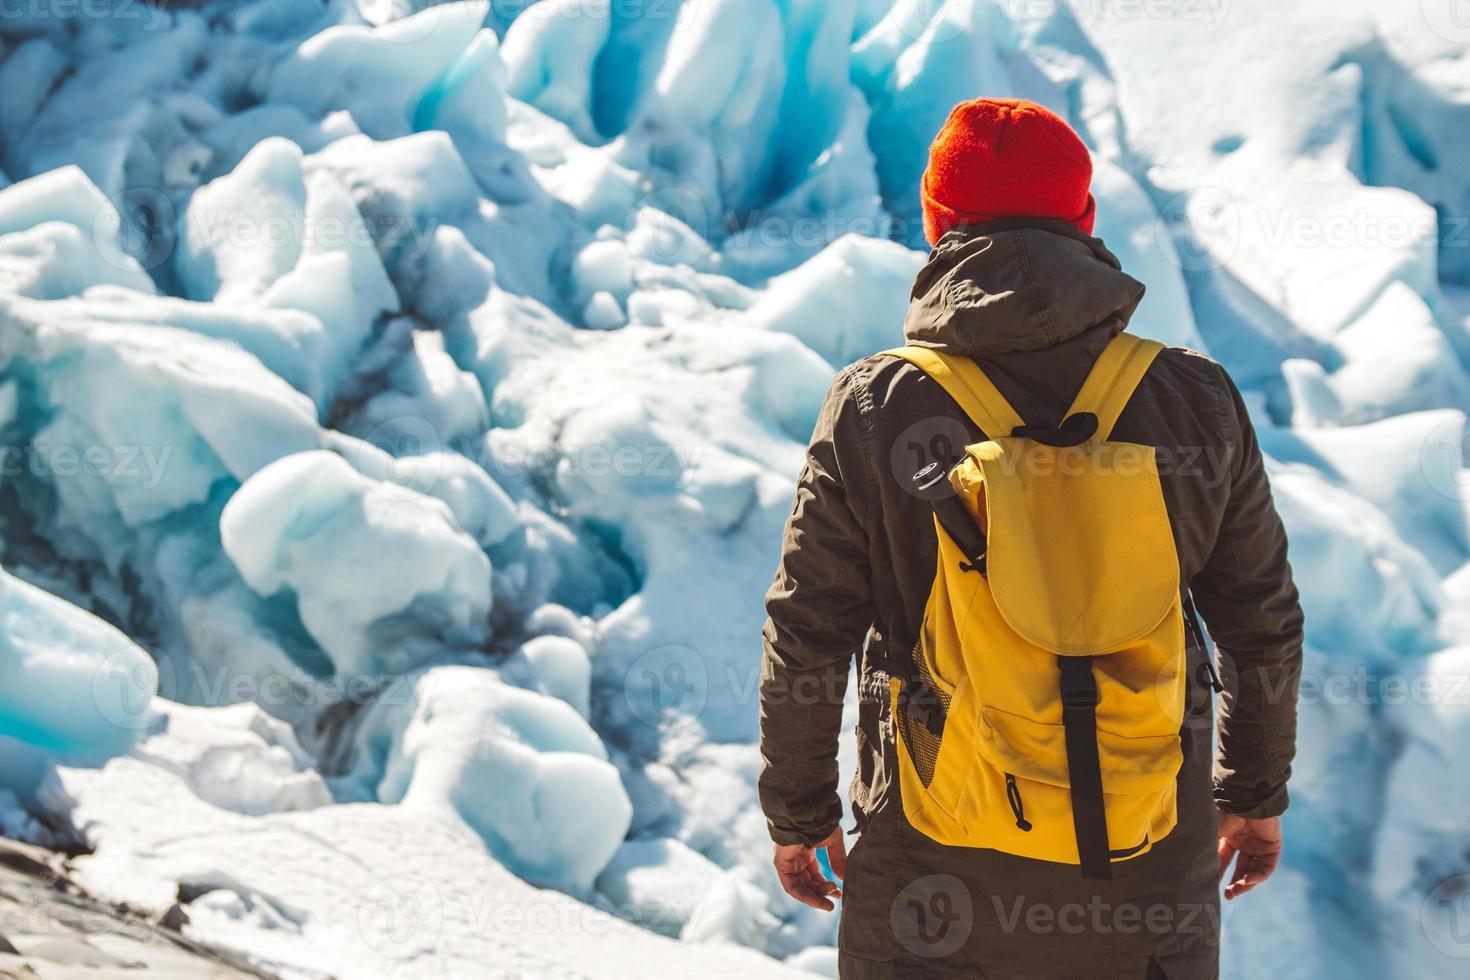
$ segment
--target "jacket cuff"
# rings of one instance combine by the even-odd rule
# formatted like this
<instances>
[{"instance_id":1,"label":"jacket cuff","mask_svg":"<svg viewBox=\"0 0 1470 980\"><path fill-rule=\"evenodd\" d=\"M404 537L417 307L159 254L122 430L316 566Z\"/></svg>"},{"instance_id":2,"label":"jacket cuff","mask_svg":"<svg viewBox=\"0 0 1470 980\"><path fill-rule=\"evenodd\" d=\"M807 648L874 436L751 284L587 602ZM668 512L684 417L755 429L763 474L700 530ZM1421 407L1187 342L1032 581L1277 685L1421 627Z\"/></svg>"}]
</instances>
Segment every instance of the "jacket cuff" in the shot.
<instances>
[{"instance_id":1,"label":"jacket cuff","mask_svg":"<svg viewBox=\"0 0 1470 980\"><path fill-rule=\"evenodd\" d=\"M841 826L840 817L817 832L810 832L786 826L777 826L774 822L768 821L768 826L770 837L775 844L784 846L799 844L806 847L814 848Z\"/></svg>"},{"instance_id":2,"label":"jacket cuff","mask_svg":"<svg viewBox=\"0 0 1470 980\"><path fill-rule=\"evenodd\" d=\"M1217 787L1215 791L1216 806L1223 811L1247 819L1266 819L1279 816L1287 810L1289 803L1288 790L1284 785L1264 801L1239 803L1227 800L1221 788Z\"/></svg>"}]
</instances>

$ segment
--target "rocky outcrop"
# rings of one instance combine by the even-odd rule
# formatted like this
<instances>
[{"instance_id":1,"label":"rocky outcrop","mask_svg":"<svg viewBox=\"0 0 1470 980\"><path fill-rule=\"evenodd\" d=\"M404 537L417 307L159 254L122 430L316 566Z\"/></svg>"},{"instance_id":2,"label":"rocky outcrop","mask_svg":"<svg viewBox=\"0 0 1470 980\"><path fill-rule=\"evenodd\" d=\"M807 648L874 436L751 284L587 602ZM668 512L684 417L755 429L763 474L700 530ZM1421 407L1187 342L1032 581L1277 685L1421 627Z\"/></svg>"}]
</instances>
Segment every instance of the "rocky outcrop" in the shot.
<instances>
[{"instance_id":1,"label":"rocky outcrop","mask_svg":"<svg viewBox=\"0 0 1470 980\"><path fill-rule=\"evenodd\" d=\"M176 930L188 921L182 906L176 905L156 922L92 898L71 880L63 855L0 837L0 980L93 980L130 977L188 980L235 980L239 978L272 978L233 956L186 939Z\"/></svg>"}]
</instances>

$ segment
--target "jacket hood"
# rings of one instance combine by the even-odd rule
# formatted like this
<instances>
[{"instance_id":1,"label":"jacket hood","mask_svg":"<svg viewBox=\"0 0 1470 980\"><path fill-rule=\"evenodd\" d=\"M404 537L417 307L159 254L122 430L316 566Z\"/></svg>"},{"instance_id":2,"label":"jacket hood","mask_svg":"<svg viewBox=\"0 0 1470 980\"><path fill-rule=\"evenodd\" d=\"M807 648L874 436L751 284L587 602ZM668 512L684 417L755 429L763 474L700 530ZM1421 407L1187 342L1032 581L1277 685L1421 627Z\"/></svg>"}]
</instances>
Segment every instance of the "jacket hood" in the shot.
<instances>
[{"instance_id":1,"label":"jacket hood","mask_svg":"<svg viewBox=\"0 0 1470 980\"><path fill-rule=\"evenodd\" d=\"M1106 322L1120 333L1144 296L1144 285L1122 271L1120 261L1099 241L1063 222L1016 218L953 229L942 237L915 281L904 328L906 343L971 356L986 356L1052 347Z\"/></svg>"}]
</instances>

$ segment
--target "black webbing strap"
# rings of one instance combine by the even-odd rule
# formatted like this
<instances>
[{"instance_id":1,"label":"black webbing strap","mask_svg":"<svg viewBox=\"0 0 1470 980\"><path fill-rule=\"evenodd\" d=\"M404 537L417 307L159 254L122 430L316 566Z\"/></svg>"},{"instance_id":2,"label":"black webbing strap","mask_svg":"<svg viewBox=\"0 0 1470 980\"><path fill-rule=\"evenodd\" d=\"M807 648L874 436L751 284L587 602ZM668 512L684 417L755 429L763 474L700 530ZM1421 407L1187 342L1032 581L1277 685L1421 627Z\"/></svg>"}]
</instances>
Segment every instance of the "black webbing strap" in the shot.
<instances>
[{"instance_id":1,"label":"black webbing strap","mask_svg":"<svg viewBox=\"0 0 1470 980\"><path fill-rule=\"evenodd\" d=\"M1063 709L1063 722L1075 833L1082 875L1086 879L1111 880L1109 842L1097 740L1096 711L1098 692L1092 669L1092 657L1060 655L1060 690Z\"/></svg>"},{"instance_id":2,"label":"black webbing strap","mask_svg":"<svg viewBox=\"0 0 1470 980\"><path fill-rule=\"evenodd\" d=\"M1195 635L1202 657L1202 667L1206 675L1203 679L1215 694L1223 693L1225 688L1216 668L1205 629L1190 592L1185 590L1183 601L1183 612L1187 623Z\"/></svg>"},{"instance_id":3,"label":"black webbing strap","mask_svg":"<svg viewBox=\"0 0 1470 980\"><path fill-rule=\"evenodd\" d=\"M1182 612L1187 625L1200 647L1206 650L1206 659L1208 659L1208 646L1205 632L1191 593L1187 589L1182 591Z\"/></svg>"},{"instance_id":4,"label":"black webbing strap","mask_svg":"<svg viewBox=\"0 0 1470 980\"><path fill-rule=\"evenodd\" d=\"M1025 425L1015 427L1011 432L1011 437L1023 437L1056 448L1074 447L1085 443L1095 435L1099 426L1098 416L1090 412L1078 412L1068 416L1057 426Z\"/></svg>"},{"instance_id":5,"label":"black webbing strap","mask_svg":"<svg viewBox=\"0 0 1470 980\"><path fill-rule=\"evenodd\" d=\"M968 560L968 564L962 563L961 568L965 571L973 570L984 574L987 539L974 517L957 494L949 494L932 500L931 504L940 524Z\"/></svg>"}]
</instances>

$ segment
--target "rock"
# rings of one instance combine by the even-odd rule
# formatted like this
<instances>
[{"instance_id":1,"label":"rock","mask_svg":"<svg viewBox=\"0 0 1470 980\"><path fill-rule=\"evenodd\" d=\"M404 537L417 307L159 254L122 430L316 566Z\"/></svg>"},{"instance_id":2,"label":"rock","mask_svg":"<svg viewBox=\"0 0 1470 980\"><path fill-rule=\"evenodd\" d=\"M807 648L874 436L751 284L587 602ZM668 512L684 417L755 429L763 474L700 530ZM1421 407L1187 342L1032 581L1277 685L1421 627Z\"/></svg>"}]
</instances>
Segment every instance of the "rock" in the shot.
<instances>
[{"instance_id":1,"label":"rock","mask_svg":"<svg viewBox=\"0 0 1470 980\"><path fill-rule=\"evenodd\" d=\"M175 928L188 922L182 905L174 905L156 925L123 909L93 899L71 880L62 855L0 837L0 978L44 978L58 980L100 980L105 977L133 976L174 980L238 980L274 977L227 953L184 938Z\"/></svg>"}]
</instances>

